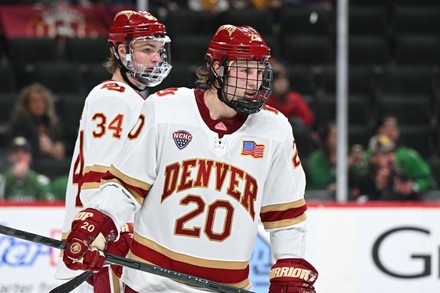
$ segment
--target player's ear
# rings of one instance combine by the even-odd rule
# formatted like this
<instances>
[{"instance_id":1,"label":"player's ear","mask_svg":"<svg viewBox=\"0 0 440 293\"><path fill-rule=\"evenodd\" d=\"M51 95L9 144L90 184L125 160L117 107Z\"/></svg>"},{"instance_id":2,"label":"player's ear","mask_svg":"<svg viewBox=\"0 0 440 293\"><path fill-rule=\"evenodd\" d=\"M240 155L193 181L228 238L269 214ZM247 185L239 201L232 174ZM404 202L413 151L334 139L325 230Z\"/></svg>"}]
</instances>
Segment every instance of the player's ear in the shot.
<instances>
[{"instance_id":1,"label":"player's ear","mask_svg":"<svg viewBox=\"0 0 440 293\"><path fill-rule=\"evenodd\" d=\"M122 44L118 44L117 47L117 52L120 57L121 60L125 60L126 53L125 48L126 47Z\"/></svg>"}]
</instances>

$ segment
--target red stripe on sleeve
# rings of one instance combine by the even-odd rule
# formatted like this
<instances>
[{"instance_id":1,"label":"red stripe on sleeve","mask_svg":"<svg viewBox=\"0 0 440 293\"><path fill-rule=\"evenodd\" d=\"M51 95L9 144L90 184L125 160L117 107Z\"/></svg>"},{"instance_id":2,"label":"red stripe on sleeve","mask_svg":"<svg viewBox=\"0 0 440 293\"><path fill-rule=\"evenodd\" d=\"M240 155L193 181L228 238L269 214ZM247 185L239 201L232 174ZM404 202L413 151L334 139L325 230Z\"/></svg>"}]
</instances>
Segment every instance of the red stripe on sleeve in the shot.
<instances>
[{"instance_id":1,"label":"red stripe on sleeve","mask_svg":"<svg viewBox=\"0 0 440 293\"><path fill-rule=\"evenodd\" d=\"M273 222L292 219L297 217L304 213L307 209L307 205L303 205L303 206L282 211L277 211L262 213L260 215L262 222Z\"/></svg>"},{"instance_id":2,"label":"red stripe on sleeve","mask_svg":"<svg viewBox=\"0 0 440 293\"><path fill-rule=\"evenodd\" d=\"M106 173L98 172L94 171L90 171L86 173L85 173L83 177L83 183L90 182L97 182L99 183L100 181Z\"/></svg>"}]
</instances>

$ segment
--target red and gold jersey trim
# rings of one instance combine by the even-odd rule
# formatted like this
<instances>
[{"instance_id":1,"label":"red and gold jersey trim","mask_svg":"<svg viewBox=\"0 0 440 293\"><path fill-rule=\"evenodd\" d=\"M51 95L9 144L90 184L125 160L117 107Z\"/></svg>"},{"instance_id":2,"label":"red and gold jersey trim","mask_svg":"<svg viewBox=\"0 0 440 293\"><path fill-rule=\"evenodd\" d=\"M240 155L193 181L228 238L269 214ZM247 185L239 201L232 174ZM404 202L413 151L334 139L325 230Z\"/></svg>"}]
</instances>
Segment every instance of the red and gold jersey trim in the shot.
<instances>
[{"instance_id":1,"label":"red and gold jersey trim","mask_svg":"<svg viewBox=\"0 0 440 293\"><path fill-rule=\"evenodd\" d=\"M306 214L303 214L293 219L287 220L283 220L272 222L263 222L265 229L275 229L287 227L292 226L299 223L304 222L306 219Z\"/></svg>"},{"instance_id":2,"label":"red and gold jersey trim","mask_svg":"<svg viewBox=\"0 0 440 293\"><path fill-rule=\"evenodd\" d=\"M137 188L143 190L148 191L151 185L140 180L130 177L126 175L120 171L114 166L112 165L109 170L111 174L115 177L119 179L126 184L132 186L133 188Z\"/></svg>"},{"instance_id":3,"label":"red and gold jersey trim","mask_svg":"<svg viewBox=\"0 0 440 293\"><path fill-rule=\"evenodd\" d=\"M270 205L268 206L262 207L260 215L263 224L266 229L273 229L286 227L294 225L302 222L306 220L306 216L305 212L307 208L304 198L296 201L287 203Z\"/></svg>"},{"instance_id":4,"label":"red and gold jersey trim","mask_svg":"<svg viewBox=\"0 0 440 293\"><path fill-rule=\"evenodd\" d=\"M98 165L92 165L94 166L89 166L85 167L83 172L81 190L96 189L100 187L100 182L103 176L108 172L109 168L108 166Z\"/></svg>"},{"instance_id":5,"label":"red and gold jersey trim","mask_svg":"<svg viewBox=\"0 0 440 293\"><path fill-rule=\"evenodd\" d=\"M108 166L100 165L93 165L91 166L86 166L84 169L84 174L91 173L100 173L105 174L109 169L109 167Z\"/></svg>"},{"instance_id":6,"label":"red and gold jersey trim","mask_svg":"<svg viewBox=\"0 0 440 293\"><path fill-rule=\"evenodd\" d=\"M153 241L139 235L135 233L129 255L130 258L149 263L168 269L196 276L218 282L241 288L247 287L250 283L248 278L249 270L249 261L224 261L203 259L172 251L160 245Z\"/></svg>"},{"instance_id":7,"label":"red and gold jersey trim","mask_svg":"<svg viewBox=\"0 0 440 293\"><path fill-rule=\"evenodd\" d=\"M139 180L135 179L124 174L117 169L112 165L109 170L102 178L100 182L101 185L107 183L115 183L125 188L136 201L141 205L144 199L147 195L151 185Z\"/></svg>"},{"instance_id":8,"label":"red and gold jersey trim","mask_svg":"<svg viewBox=\"0 0 440 293\"><path fill-rule=\"evenodd\" d=\"M265 206L261 208L261 213L264 213L276 211L282 211L287 210L292 208L296 208L304 206L306 204L304 199L303 198L296 201L280 204L276 204Z\"/></svg>"}]
</instances>

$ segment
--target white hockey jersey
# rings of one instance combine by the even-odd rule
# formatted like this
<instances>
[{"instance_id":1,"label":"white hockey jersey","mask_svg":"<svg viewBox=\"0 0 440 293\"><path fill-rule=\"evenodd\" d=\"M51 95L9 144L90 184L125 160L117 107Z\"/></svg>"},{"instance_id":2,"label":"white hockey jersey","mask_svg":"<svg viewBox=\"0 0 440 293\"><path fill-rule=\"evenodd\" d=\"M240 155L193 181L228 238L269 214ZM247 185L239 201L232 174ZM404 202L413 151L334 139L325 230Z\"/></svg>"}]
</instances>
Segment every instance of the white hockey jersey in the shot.
<instances>
[{"instance_id":1,"label":"white hockey jersey","mask_svg":"<svg viewBox=\"0 0 440 293\"><path fill-rule=\"evenodd\" d=\"M129 257L173 270L242 288L250 288L249 265L257 232L257 224L260 217L266 229L273 231L287 231L295 236L277 235L282 241L273 240L272 244L281 247L273 248L283 257L302 257L304 243L292 244L296 240L302 242L305 231L302 227L305 220L306 205L304 200L305 176L298 154L291 127L286 117L273 108L267 107L257 114L226 121L212 120L203 99L203 91L184 88L172 88L158 92L147 99L140 114L144 123L137 140L126 140L121 153L105 178L99 194L88 197L88 193L81 194L85 205L107 213L119 227L135 212L135 234ZM122 280L137 292L198 292L197 289L154 275L124 268Z\"/></svg>"},{"instance_id":2,"label":"white hockey jersey","mask_svg":"<svg viewBox=\"0 0 440 293\"><path fill-rule=\"evenodd\" d=\"M66 239L71 227L71 223L74 217L83 207L79 195L82 188L86 186L89 193L99 186L100 179L107 171L121 149L123 141L136 123L144 101L143 97L126 84L113 81L107 81L98 85L91 91L86 99L79 126L79 130L72 159L66 193L65 214L62 230L62 238ZM57 267L56 278L65 279L78 275L82 271L73 271L67 268L60 259Z\"/></svg>"}]
</instances>

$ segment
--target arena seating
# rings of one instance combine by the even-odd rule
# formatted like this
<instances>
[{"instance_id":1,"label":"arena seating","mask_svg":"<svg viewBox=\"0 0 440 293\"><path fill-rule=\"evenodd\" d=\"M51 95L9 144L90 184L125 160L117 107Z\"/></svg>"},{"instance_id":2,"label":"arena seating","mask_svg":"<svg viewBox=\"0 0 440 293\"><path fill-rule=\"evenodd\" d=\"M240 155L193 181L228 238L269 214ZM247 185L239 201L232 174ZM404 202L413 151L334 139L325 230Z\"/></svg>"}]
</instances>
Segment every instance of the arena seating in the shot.
<instances>
[{"instance_id":1,"label":"arena seating","mask_svg":"<svg viewBox=\"0 0 440 293\"><path fill-rule=\"evenodd\" d=\"M365 146L376 122L381 115L392 114L397 116L402 125L402 141L428 158L440 178L437 158L440 154L439 112L440 98L440 7L437 0L351 0L349 14L349 117L349 144L359 143ZM229 10L222 14L214 15L205 11L199 12L181 8L158 14L165 23L172 39L171 48L173 69L169 78L150 92L172 86L193 86L195 79L195 65L201 65L211 36L219 24L251 25L261 32L272 49L273 56L286 65L292 88L302 93L314 110L319 124L336 117L336 7L328 4L319 5L315 4L290 5L278 11L249 9L245 10ZM48 86L58 98L57 107L65 118L64 125L72 137L87 93L98 83L111 77L102 66L107 50L106 35L65 37L61 38L35 37L9 37L5 33L0 44L0 137L9 118L9 112L21 87L33 81L38 81ZM306 160L308 151L303 151L302 159ZM313 147L307 141L302 148ZM298 136L306 137L301 132Z\"/></svg>"}]
</instances>

